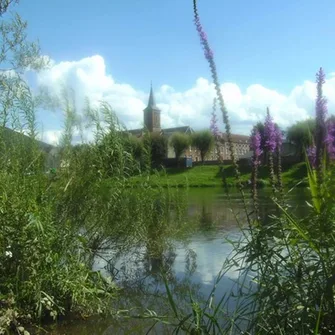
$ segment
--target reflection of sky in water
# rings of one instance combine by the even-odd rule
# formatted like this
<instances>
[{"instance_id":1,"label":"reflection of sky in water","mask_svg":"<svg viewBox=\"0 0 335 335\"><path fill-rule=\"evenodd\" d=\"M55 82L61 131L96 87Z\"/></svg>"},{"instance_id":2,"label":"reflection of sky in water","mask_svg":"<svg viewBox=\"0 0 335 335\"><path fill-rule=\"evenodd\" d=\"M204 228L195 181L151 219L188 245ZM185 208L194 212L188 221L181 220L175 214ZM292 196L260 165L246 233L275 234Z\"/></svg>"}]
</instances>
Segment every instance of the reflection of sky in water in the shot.
<instances>
[{"instance_id":1,"label":"reflection of sky in water","mask_svg":"<svg viewBox=\"0 0 335 335\"><path fill-rule=\"evenodd\" d=\"M188 276L187 269L187 255L191 249L196 256L195 261L196 265L195 270L190 276L191 283L198 284L195 288L204 298L208 297L225 260L231 254L232 246L225 240L225 236L234 241L241 239L241 234L234 215L239 213L240 223L245 222L242 204L237 193L232 193L232 200L228 202L222 189L190 189L188 211L189 217L197 222L199 227L198 231L187 237L187 243L173 242L174 248L172 252L171 265L173 286L178 288L174 293L187 295L187 290L179 289L183 287L183 280ZM130 282L139 275L145 278L143 282L146 289L155 287L164 292L164 286L161 280L158 280L146 259L146 248L142 246L134 246L133 248L126 250L114 264L116 277L123 273ZM236 265L229 269L218 285L215 294L214 301L218 301L226 292L231 292L235 281L241 279ZM306 211L305 199L307 199L306 190L302 189L297 189L289 195L288 201L292 206L291 210L298 216ZM271 200L271 193L267 190L260 190L260 212L265 222L269 214L279 214L274 204ZM101 270L106 277L110 274L106 269L107 261L115 254L110 250L101 255L106 259L97 258L94 265L94 270ZM124 334L119 325L111 325L111 331L103 334ZM234 309L236 299L229 299L229 310ZM147 304L143 301L149 297L145 296L136 301L141 301L142 307ZM91 334L89 326L87 332L79 332L83 334ZM149 303L149 307L152 307L152 299Z\"/></svg>"},{"instance_id":2,"label":"reflection of sky in water","mask_svg":"<svg viewBox=\"0 0 335 335\"><path fill-rule=\"evenodd\" d=\"M196 284L201 284L201 293L206 297L209 295L213 286L226 258L231 254L232 247L224 238L227 234L217 231L215 232L207 233L205 237L201 232L191 237L191 241L187 244L187 248L180 243L175 243L175 257L172 266L172 270L177 280L182 280L186 275L187 254L190 249L196 254L196 270L190 275L189 279ZM135 278L139 271L144 268L143 258L145 254L145 247L132 249L119 260L115 263L115 267L119 269L123 268L124 272L129 280L132 275ZM220 282L218 286L216 295L220 296L225 292L231 289L234 283L233 280L238 279L239 275L237 266L232 266L225 274L224 278ZM98 258L95 263L94 268L96 270L100 269L107 276L106 263L103 259ZM239 240L240 234L237 230L228 234L229 238L233 240ZM107 253L104 258L108 258L113 255Z\"/></svg>"},{"instance_id":3,"label":"reflection of sky in water","mask_svg":"<svg viewBox=\"0 0 335 335\"><path fill-rule=\"evenodd\" d=\"M196 262L197 266L196 271L193 276L195 277L204 284L213 284L216 277L222 267L224 260L228 257L232 250L232 246L228 242L224 240L224 234L220 232L213 232L209 235L205 236L201 234L194 236L188 246L188 248L193 250L196 254ZM174 269L178 275L182 275L185 270L185 264L186 252L185 248L177 247L176 251L177 255L174 265ZM239 275L233 271L229 271L228 275L234 279Z\"/></svg>"},{"instance_id":4,"label":"reflection of sky in water","mask_svg":"<svg viewBox=\"0 0 335 335\"><path fill-rule=\"evenodd\" d=\"M199 230L188 237L188 242L186 246L180 242L173 242L175 257L172 263L172 269L177 279L181 279L186 276L186 262L187 254L190 249L196 254L196 267L195 271L190 278L192 282L201 284L201 292L206 295L209 294L220 271L225 260L229 256L233 249L230 243L225 240L225 237L237 242L242 237L234 215L238 214L240 222L245 222L243 211L243 207L239 193L231 193L231 200L228 201L223 189L200 189L198 190L190 190L189 197L189 217L195 219L199 224ZM118 270L123 269L124 273L127 273L128 278L138 275L145 265L143 259L145 258L146 248L142 246L137 246L132 249L127 251L114 265ZM266 221L269 214L276 214L276 207L271 198L271 190L259 190L260 204L260 210L263 215L263 220ZM304 212L306 207L305 202L307 192L303 189L297 189L289 195L288 200L292 207L292 211L298 215ZM239 278L238 266L242 264L237 264L237 266L232 266L225 274L225 278L223 278L218 286L217 293L219 295L231 289L233 282ZM100 269L104 272L107 263L101 259L97 259L93 269ZM111 258L112 254L110 250L105 256L106 259Z\"/></svg>"}]
</instances>

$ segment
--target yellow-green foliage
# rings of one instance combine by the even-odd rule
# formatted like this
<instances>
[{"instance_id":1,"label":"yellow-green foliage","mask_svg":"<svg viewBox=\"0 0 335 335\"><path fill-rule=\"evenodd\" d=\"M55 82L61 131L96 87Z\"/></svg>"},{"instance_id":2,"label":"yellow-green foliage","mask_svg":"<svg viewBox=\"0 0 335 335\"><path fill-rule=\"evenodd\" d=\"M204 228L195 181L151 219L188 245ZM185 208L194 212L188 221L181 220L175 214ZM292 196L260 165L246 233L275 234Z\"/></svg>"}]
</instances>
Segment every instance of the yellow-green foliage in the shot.
<instances>
[{"instance_id":1,"label":"yellow-green foliage","mask_svg":"<svg viewBox=\"0 0 335 335\"><path fill-rule=\"evenodd\" d=\"M145 177L153 185L151 186L159 185L163 187L170 186L187 187L217 187L223 185L223 176L225 176L228 186L235 186L235 181L234 170L232 166L223 166L224 174L222 172L222 167L218 165L207 165L199 166L199 165L192 168L168 168L163 171L151 175L150 178L148 176L144 177L138 176L130 178L133 185L138 185L142 183ZM289 166L285 166L283 170L283 176L284 186L291 187L297 184L301 186L306 186L307 180L306 181L307 174L305 162ZM269 177L268 173L268 169L266 166L259 169L259 176L260 186L267 186ZM241 166L241 179L248 188L247 182L250 178L251 172L251 166Z\"/></svg>"}]
</instances>

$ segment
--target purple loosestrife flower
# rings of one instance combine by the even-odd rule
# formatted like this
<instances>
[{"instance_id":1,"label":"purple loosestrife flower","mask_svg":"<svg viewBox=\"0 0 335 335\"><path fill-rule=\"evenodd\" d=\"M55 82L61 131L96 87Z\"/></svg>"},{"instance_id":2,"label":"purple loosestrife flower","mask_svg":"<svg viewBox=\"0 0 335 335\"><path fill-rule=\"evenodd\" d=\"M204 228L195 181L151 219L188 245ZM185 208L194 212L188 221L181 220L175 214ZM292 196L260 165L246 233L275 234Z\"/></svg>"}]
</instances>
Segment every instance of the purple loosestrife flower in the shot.
<instances>
[{"instance_id":1,"label":"purple loosestrife flower","mask_svg":"<svg viewBox=\"0 0 335 335\"><path fill-rule=\"evenodd\" d=\"M210 127L210 129L214 137L217 138L219 135L220 137L220 132L218 126L217 127L217 122L216 115L214 114L212 114L211 122Z\"/></svg>"},{"instance_id":2,"label":"purple loosestrife flower","mask_svg":"<svg viewBox=\"0 0 335 335\"><path fill-rule=\"evenodd\" d=\"M240 187L241 193L243 193L242 188L243 186L240 179L240 174L236 160L235 152L231 134L231 130L228 113L226 108L221 90L219 81L213 52L210 47L207 36L201 24L197 9L197 1L193 0L193 4L194 18L195 26L200 38L200 42L204 50L204 54L207 61L208 61L209 65L219 104L225 126L225 131L227 135L228 143L231 157L234 166L236 177L238 181Z\"/></svg>"},{"instance_id":3,"label":"purple loosestrife flower","mask_svg":"<svg viewBox=\"0 0 335 335\"><path fill-rule=\"evenodd\" d=\"M281 131L279 127L277 126L275 126L275 134L276 144L276 148L280 150L283 142L283 136Z\"/></svg>"},{"instance_id":4,"label":"purple loosestrife flower","mask_svg":"<svg viewBox=\"0 0 335 335\"><path fill-rule=\"evenodd\" d=\"M220 136L220 132L217 123L218 122L216 114L216 98L214 98L213 105L213 109L211 114L210 129L214 137L217 138Z\"/></svg>"},{"instance_id":5,"label":"purple loosestrife flower","mask_svg":"<svg viewBox=\"0 0 335 335\"><path fill-rule=\"evenodd\" d=\"M327 101L323 94L323 85L325 82L325 76L324 72L321 67L316 75L317 90L317 94L315 106L316 118L315 143L316 147L315 152L315 167L318 172L318 185L320 186L322 182L323 177L322 176L322 161L324 152L324 148L326 137L326 125L325 120L327 112Z\"/></svg>"},{"instance_id":6,"label":"purple loosestrife flower","mask_svg":"<svg viewBox=\"0 0 335 335\"><path fill-rule=\"evenodd\" d=\"M227 135L227 137L231 159L234 167L236 180L243 200L244 209L246 213L248 222L250 226L250 219L249 217L243 189L243 185L240 177L240 173L237 162L233 143L232 138L231 130L228 113L224 101L219 81L216 66L214 59L213 51L211 49L206 35L201 24L197 8L197 0L193 0L193 4L194 18L195 26L200 38L200 42L204 50L204 54L207 61L208 61L219 104L222 114L225 127L225 131Z\"/></svg>"},{"instance_id":7,"label":"purple loosestrife flower","mask_svg":"<svg viewBox=\"0 0 335 335\"><path fill-rule=\"evenodd\" d=\"M259 211L258 202L257 187L258 167L260 164L260 157L262 153L261 146L261 135L258 129L254 128L252 131L250 138L250 148L253 152L252 165L251 184L252 188L252 196L255 214L257 219L259 218Z\"/></svg>"},{"instance_id":8,"label":"purple loosestrife flower","mask_svg":"<svg viewBox=\"0 0 335 335\"><path fill-rule=\"evenodd\" d=\"M264 129L265 143L265 147L268 151L273 153L275 150L277 146L277 134L274 122L273 121L269 111L269 108L267 108L267 115L265 121Z\"/></svg>"},{"instance_id":9,"label":"purple loosestrife flower","mask_svg":"<svg viewBox=\"0 0 335 335\"><path fill-rule=\"evenodd\" d=\"M316 148L314 145L308 148L307 149L307 155L311 166L314 168L316 167Z\"/></svg>"},{"instance_id":10,"label":"purple loosestrife flower","mask_svg":"<svg viewBox=\"0 0 335 335\"><path fill-rule=\"evenodd\" d=\"M321 67L316 75L317 90L316 109L316 115L317 119L322 120L325 122L325 120L327 113L327 100L323 95L323 84L325 84L325 74L322 67Z\"/></svg>"},{"instance_id":11,"label":"purple loosestrife flower","mask_svg":"<svg viewBox=\"0 0 335 335\"><path fill-rule=\"evenodd\" d=\"M276 171L278 187L280 192L280 195L283 196L283 191L282 172L281 153L281 149L283 141L283 136L279 126L275 125L275 129L276 149L276 154L277 158L276 163Z\"/></svg>"},{"instance_id":12,"label":"purple loosestrife flower","mask_svg":"<svg viewBox=\"0 0 335 335\"><path fill-rule=\"evenodd\" d=\"M194 21L196 26L196 28L199 34L201 44L202 44L204 51L205 59L206 57L207 61L213 61L213 52L209 46L209 45L206 33L205 33L201 24L200 19L198 16L196 16Z\"/></svg>"},{"instance_id":13,"label":"purple loosestrife flower","mask_svg":"<svg viewBox=\"0 0 335 335\"><path fill-rule=\"evenodd\" d=\"M330 159L333 160L335 159L335 121L333 120L328 120L327 125L327 133L326 137L325 142L327 146L327 151Z\"/></svg>"},{"instance_id":14,"label":"purple loosestrife flower","mask_svg":"<svg viewBox=\"0 0 335 335\"><path fill-rule=\"evenodd\" d=\"M254 129L251 135L250 140L250 148L253 152L254 156L254 164L255 164L259 165L260 163L259 159L262 153L261 146L261 136L260 132L256 129Z\"/></svg>"},{"instance_id":15,"label":"purple loosestrife flower","mask_svg":"<svg viewBox=\"0 0 335 335\"><path fill-rule=\"evenodd\" d=\"M269 162L270 178L273 194L275 197L276 189L275 179L274 166L273 153L274 153L277 147L277 137L276 128L274 123L270 114L269 108L267 108L267 113L264 126L265 148L268 152L269 154L268 156Z\"/></svg>"}]
</instances>

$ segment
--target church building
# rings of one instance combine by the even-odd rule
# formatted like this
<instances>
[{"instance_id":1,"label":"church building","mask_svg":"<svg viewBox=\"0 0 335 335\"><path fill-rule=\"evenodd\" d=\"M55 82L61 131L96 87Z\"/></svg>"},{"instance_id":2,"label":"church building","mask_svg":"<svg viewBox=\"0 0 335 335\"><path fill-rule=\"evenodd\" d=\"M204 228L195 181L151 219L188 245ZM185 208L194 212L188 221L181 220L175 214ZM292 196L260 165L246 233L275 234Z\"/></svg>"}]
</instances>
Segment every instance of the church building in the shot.
<instances>
[{"instance_id":1,"label":"church building","mask_svg":"<svg viewBox=\"0 0 335 335\"><path fill-rule=\"evenodd\" d=\"M128 132L137 137L141 137L143 134L145 129L150 132L158 133L169 138L173 133L178 132L187 134L191 134L195 131L189 126L187 126L168 128L161 128L161 110L157 107L154 96L153 90L151 85L148 103L147 107L143 111L143 120L144 128L135 129L131 130L128 130ZM174 158L175 156L173 149L168 145L168 158Z\"/></svg>"}]
</instances>

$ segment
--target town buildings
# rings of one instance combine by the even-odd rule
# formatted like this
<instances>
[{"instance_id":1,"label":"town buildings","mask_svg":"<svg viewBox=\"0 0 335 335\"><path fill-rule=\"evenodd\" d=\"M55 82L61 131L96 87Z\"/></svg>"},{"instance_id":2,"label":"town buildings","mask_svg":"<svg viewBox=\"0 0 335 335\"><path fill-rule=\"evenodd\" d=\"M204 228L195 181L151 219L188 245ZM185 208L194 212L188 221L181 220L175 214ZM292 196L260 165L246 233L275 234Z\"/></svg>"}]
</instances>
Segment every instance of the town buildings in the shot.
<instances>
[{"instance_id":1,"label":"town buildings","mask_svg":"<svg viewBox=\"0 0 335 335\"><path fill-rule=\"evenodd\" d=\"M178 132L191 135L194 131L190 126L186 126L170 128L161 128L161 111L156 104L152 87L151 87L147 106L143 111L143 121L144 127L138 129L128 130L129 133L137 137L143 136L145 130L152 132L161 134L169 139L173 133ZM226 134L222 134L219 138L217 144L206 157L206 161L216 161L218 158L218 149L221 159L226 160L230 160L230 152L228 146ZM232 137L236 158L240 158L249 152L249 136L233 134ZM191 146L185 151L184 156L192 158L192 161L200 161L200 154L197 149ZM175 154L173 149L169 144L167 158L174 158Z\"/></svg>"}]
</instances>

